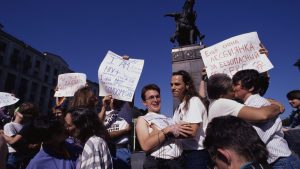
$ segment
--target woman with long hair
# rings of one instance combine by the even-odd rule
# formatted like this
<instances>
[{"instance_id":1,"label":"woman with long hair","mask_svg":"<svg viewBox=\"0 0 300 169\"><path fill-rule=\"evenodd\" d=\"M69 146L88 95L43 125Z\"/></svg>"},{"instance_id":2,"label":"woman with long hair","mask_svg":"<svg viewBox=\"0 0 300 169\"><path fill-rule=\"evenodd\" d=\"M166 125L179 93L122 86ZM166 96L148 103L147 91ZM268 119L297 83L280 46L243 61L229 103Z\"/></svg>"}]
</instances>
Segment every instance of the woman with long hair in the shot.
<instances>
[{"instance_id":1,"label":"woman with long hair","mask_svg":"<svg viewBox=\"0 0 300 169\"><path fill-rule=\"evenodd\" d=\"M180 102L174 113L173 119L177 124L181 124L179 131L180 131L181 141L183 148L183 153L184 169L193 169L195 168L206 169L209 163L209 155L207 151L203 148L204 132L202 126L204 117L207 111L196 90L192 79L190 75L185 70L181 70L173 73L172 76L171 85L173 97L177 98Z\"/></svg>"}]
</instances>

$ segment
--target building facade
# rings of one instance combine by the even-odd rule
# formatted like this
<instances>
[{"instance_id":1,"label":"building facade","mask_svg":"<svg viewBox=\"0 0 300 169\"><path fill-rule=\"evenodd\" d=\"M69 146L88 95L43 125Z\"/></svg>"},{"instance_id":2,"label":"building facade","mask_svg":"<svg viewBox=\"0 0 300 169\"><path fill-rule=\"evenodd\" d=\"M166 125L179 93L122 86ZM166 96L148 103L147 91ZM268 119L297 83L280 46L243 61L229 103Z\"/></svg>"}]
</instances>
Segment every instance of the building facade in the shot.
<instances>
[{"instance_id":1,"label":"building facade","mask_svg":"<svg viewBox=\"0 0 300 169\"><path fill-rule=\"evenodd\" d=\"M54 90L57 83L57 78L59 74L74 72L69 67L65 60L60 56L47 52L41 52L33 48L27 44L0 29L0 91L4 92L13 93L16 97L20 99L19 103L26 102L31 102L38 106L41 112L45 114L45 113L49 112L55 103ZM98 93L99 88L97 83L89 81L88 82L95 92Z\"/></svg>"}]
</instances>

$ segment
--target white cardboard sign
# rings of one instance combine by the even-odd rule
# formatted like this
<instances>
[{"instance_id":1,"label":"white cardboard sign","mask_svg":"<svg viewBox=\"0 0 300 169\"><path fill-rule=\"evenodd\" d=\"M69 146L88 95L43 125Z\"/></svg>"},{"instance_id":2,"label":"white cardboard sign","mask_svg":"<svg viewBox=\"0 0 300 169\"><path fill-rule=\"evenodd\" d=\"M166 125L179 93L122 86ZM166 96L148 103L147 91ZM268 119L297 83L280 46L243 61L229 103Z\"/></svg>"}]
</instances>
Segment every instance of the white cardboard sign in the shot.
<instances>
[{"instance_id":1,"label":"white cardboard sign","mask_svg":"<svg viewBox=\"0 0 300 169\"><path fill-rule=\"evenodd\" d=\"M200 51L207 73L208 77L214 74L219 73L224 73L232 77L237 71L241 70L250 69L254 69L260 72L264 72L269 70L274 67L266 55L259 53L260 45L260 41L257 32L252 32L233 37L216 44L207 48L205 48Z\"/></svg>"},{"instance_id":2,"label":"white cardboard sign","mask_svg":"<svg viewBox=\"0 0 300 169\"><path fill-rule=\"evenodd\" d=\"M12 94L4 92L0 92L0 108L5 107L3 106L8 106L14 104L20 100L17 98Z\"/></svg>"},{"instance_id":3,"label":"white cardboard sign","mask_svg":"<svg viewBox=\"0 0 300 169\"><path fill-rule=\"evenodd\" d=\"M100 65L98 70L99 90L99 96L103 96L112 95L113 98L120 100L127 101L131 102L138 82L144 65L144 60L130 58L129 60L125 60L120 56L110 51L108 52Z\"/></svg>"},{"instance_id":4,"label":"white cardboard sign","mask_svg":"<svg viewBox=\"0 0 300 169\"><path fill-rule=\"evenodd\" d=\"M75 92L86 85L86 75L82 73L67 73L65 74L60 74L58 77L57 91L56 91L54 96L57 97L69 97L74 96Z\"/></svg>"}]
</instances>

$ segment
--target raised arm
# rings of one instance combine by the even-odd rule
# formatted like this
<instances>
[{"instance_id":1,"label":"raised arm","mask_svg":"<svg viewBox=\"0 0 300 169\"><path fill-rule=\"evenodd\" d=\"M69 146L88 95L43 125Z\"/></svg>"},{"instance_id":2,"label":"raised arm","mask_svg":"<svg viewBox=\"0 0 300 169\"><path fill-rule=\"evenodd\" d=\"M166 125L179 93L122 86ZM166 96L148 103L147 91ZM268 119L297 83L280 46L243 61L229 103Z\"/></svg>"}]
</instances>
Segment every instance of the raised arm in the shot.
<instances>
[{"instance_id":1,"label":"raised arm","mask_svg":"<svg viewBox=\"0 0 300 169\"><path fill-rule=\"evenodd\" d=\"M106 107L109 106L109 102L111 101L112 96L110 95L106 96L102 99L102 106L100 112L99 111L98 116L100 120L101 121L103 122L105 118Z\"/></svg>"},{"instance_id":2,"label":"raised arm","mask_svg":"<svg viewBox=\"0 0 300 169\"><path fill-rule=\"evenodd\" d=\"M201 72L201 79L199 87L199 96L202 98L207 98L206 91L206 83L208 78L207 75L206 70L204 67Z\"/></svg>"}]
</instances>

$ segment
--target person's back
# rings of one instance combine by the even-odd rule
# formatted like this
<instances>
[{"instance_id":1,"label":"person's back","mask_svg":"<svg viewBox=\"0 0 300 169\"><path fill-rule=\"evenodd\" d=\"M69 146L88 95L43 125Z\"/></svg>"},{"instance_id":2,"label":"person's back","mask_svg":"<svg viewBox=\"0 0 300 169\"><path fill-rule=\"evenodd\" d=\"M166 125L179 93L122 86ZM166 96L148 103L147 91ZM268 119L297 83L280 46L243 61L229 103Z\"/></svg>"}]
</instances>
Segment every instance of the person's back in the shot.
<instances>
[{"instance_id":1,"label":"person's back","mask_svg":"<svg viewBox=\"0 0 300 169\"><path fill-rule=\"evenodd\" d=\"M76 160L78 156L74 150L73 146L65 141L67 137L66 131L63 120L47 116L39 116L34 122L33 126L38 135L40 136L37 141L42 141L43 143L38 153L31 160L29 164L26 169L41 169L39 168L47 169L58 168L71 169L75 169L76 165Z\"/></svg>"}]
</instances>

